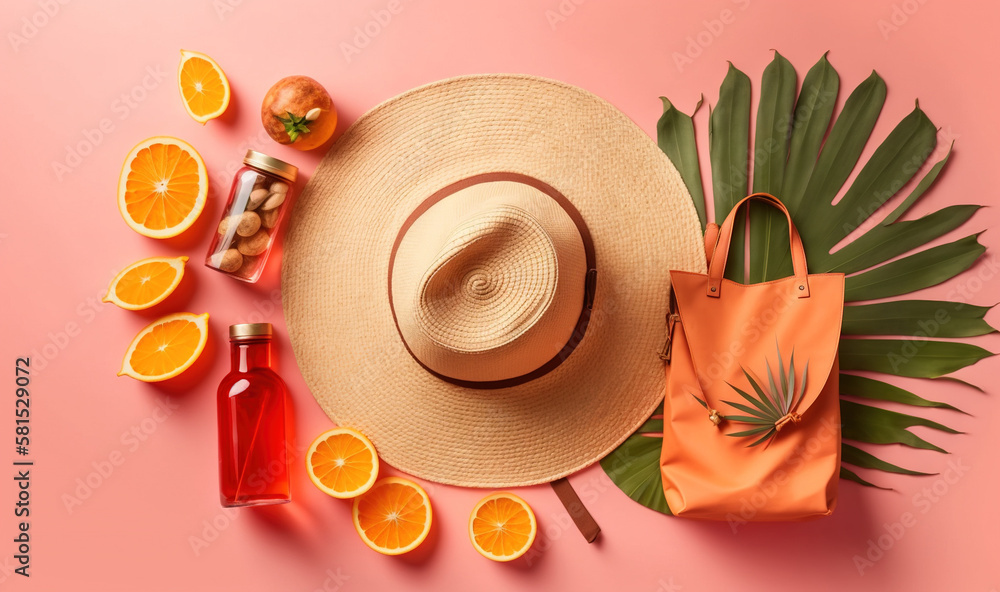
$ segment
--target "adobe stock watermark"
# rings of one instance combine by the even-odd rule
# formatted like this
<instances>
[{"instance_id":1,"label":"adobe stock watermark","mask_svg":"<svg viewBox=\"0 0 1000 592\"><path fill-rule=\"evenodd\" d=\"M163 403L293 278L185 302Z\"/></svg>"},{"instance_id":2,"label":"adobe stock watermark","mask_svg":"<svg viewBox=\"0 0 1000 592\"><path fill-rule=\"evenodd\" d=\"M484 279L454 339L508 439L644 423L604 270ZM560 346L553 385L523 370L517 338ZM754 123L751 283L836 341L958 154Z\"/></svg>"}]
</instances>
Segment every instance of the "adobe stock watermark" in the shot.
<instances>
[{"instance_id":1,"label":"adobe stock watermark","mask_svg":"<svg viewBox=\"0 0 1000 592\"><path fill-rule=\"evenodd\" d=\"M902 177L893 180L887 189L878 191L873 194L874 199L857 206L856 215L854 222L845 222L841 229L845 236L857 231L864 233L881 224L881 219L877 219L871 215L880 208L914 178L922 178L930 168L948 152L952 143L960 137L949 127L940 133L940 138L933 149L913 156L903 164L901 171Z\"/></svg>"},{"instance_id":2,"label":"adobe stock watermark","mask_svg":"<svg viewBox=\"0 0 1000 592\"><path fill-rule=\"evenodd\" d=\"M734 535L738 534L740 528L747 524L776 497L781 488L788 485L798 470L806 466L818 454L827 449L827 445L840 434L840 425L832 421L828 418L824 418L817 432L795 449L778 470L756 485L753 492L740 498L740 514L728 513L726 519ZM833 475L834 480L839 477Z\"/></svg>"},{"instance_id":3,"label":"adobe stock watermark","mask_svg":"<svg viewBox=\"0 0 1000 592\"><path fill-rule=\"evenodd\" d=\"M320 586L310 590L310 592L336 592L341 591L351 576L341 573L341 567L339 567L328 569L324 572L324 580Z\"/></svg>"},{"instance_id":4,"label":"adobe stock watermark","mask_svg":"<svg viewBox=\"0 0 1000 592\"><path fill-rule=\"evenodd\" d=\"M253 310L248 313L246 317L242 317L235 323L237 324L270 322L274 315L281 312L281 293L280 289L274 289L269 295L269 297L255 300L253 304Z\"/></svg>"},{"instance_id":5,"label":"adobe stock watermark","mask_svg":"<svg viewBox=\"0 0 1000 592\"><path fill-rule=\"evenodd\" d=\"M38 0L34 3L38 6L38 10L29 15L22 17L15 30L9 31L7 36L10 44L15 54L20 53L22 48L37 37L40 33L61 11L63 7L69 4L73 0Z\"/></svg>"},{"instance_id":6,"label":"adobe stock watermark","mask_svg":"<svg viewBox=\"0 0 1000 592\"><path fill-rule=\"evenodd\" d=\"M14 557L10 556L6 556L0 564L0 584L4 583L8 578L16 573L15 570L19 567Z\"/></svg>"},{"instance_id":7,"label":"adobe stock watermark","mask_svg":"<svg viewBox=\"0 0 1000 592\"><path fill-rule=\"evenodd\" d=\"M261 129L257 132L247 137L241 142L237 146L235 150L237 157L230 160L223 166L217 167L211 178L210 188L220 188L224 191L228 191L235 175L244 164L244 160L247 150L251 150L261 151L263 146L272 141L266 130Z\"/></svg>"},{"instance_id":8,"label":"adobe stock watermark","mask_svg":"<svg viewBox=\"0 0 1000 592\"><path fill-rule=\"evenodd\" d=\"M560 0L556 6L545 11L544 15L550 27L554 31L560 25L565 22L576 13L578 7L584 4L588 0Z\"/></svg>"},{"instance_id":9,"label":"adobe stock watermark","mask_svg":"<svg viewBox=\"0 0 1000 592\"><path fill-rule=\"evenodd\" d=\"M94 492L108 482L115 472L120 467L143 446L158 429L160 425L169 419L180 406L169 395L158 400L156 406L149 415L131 426L119 437L120 447L111 450L106 456L91 462L90 470L85 476L76 478L72 491L62 494L61 499L68 514L71 515L89 499L93 496Z\"/></svg>"},{"instance_id":10,"label":"adobe stock watermark","mask_svg":"<svg viewBox=\"0 0 1000 592\"><path fill-rule=\"evenodd\" d=\"M789 292L785 291L776 295L769 305L757 314L744 320L739 330L739 334L731 340L728 346L723 349L713 351L711 362L702 365L697 371L698 386L688 385L703 391L710 389L716 381L725 380L739 364L739 360L745 356L748 348L770 333L771 329L788 309L797 298Z\"/></svg>"},{"instance_id":11,"label":"adobe stock watermark","mask_svg":"<svg viewBox=\"0 0 1000 592\"><path fill-rule=\"evenodd\" d=\"M964 477L971 467L963 464L961 459L948 460L947 469L931 485L914 494L911 499L912 508L902 513L894 521L882 523L882 532L868 539L864 551L853 556L852 560L860 576L863 576L889 553L901 539L917 525L920 516L925 515L948 494L957 483Z\"/></svg>"},{"instance_id":12,"label":"adobe stock watermark","mask_svg":"<svg viewBox=\"0 0 1000 592\"><path fill-rule=\"evenodd\" d=\"M952 320L949 310L957 311L967 304L995 278L1000 270L1000 263L994 254L984 259L975 273L967 273L964 281L950 291L946 297L949 305L937 309L933 317L917 322L921 329L902 341L899 351L892 351L885 354L893 370L897 371L916 357L924 346L928 343L928 339L937 336L942 327Z\"/></svg>"},{"instance_id":13,"label":"adobe stock watermark","mask_svg":"<svg viewBox=\"0 0 1000 592\"><path fill-rule=\"evenodd\" d=\"M888 40L891 35L899 31L901 27L905 26L909 21L920 9L929 0L905 0L902 2L893 4L891 11L887 19L880 19L875 23L884 40Z\"/></svg>"},{"instance_id":14,"label":"adobe stock watermark","mask_svg":"<svg viewBox=\"0 0 1000 592\"><path fill-rule=\"evenodd\" d=\"M50 363L69 347L73 340L82 334L85 327L89 326L103 310L107 310L107 306L101 300L107 290L103 286L97 294L87 297L80 301L74 309L77 318L69 320L54 331L47 332L45 343L29 352L33 363L33 370L36 375L42 373ZM118 274L117 270L110 270L108 282Z\"/></svg>"},{"instance_id":15,"label":"adobe stock watermark","mask_svg":"<svg viewBox=\"0 0 1000 592\"><path fill-rule=\"evenodd\" d=\"M224 22L236 9L244 4L245 0L213 0L212 7L216 14L220 22Z\"/></svg>"},{"instance_id":16,"label":"adobe stock watermark","mask_svg":"<svg viewBox=\"0 0 1000 592\"><path fill-rule=\"evenodd\" d=\"M339 47L345 60L349 64L367 48L394 20L405 8L403 0L389 0L383 8L370 11L370 20L360 26L354 27L354 36L348 41L341 41Z\"/></svg>"},{"instance_id":17,"label":"adobe stock watermark","mask_svg":"<svg viewBox=\"0 0 1000 592\"><path fill-rule=\"evenodd\" d=\"M720 11L716 18L703 20L701 30L693 35L685 37L686 44L683 52L676 51L672 53L672 58L679 73L683 73L684 69L691 64L724 33L726 29L738 20L739 13L746 10L751 5L751 0L730 0L738 9L725 8Z\"/></svg>"},{"instance_id":18,"label":"adobe stock watermark","mask_svg":"<svg viewBox=\"0 0 1000 592\"><path fill-rule=\"evenodd\" d=\"M193 554L197 557L221 536L232 524L236 520L242 516L240 508L232 507L223 507L221 510L209 519L203 520L200 531L196 534L188 536L188 542Z\"/></svg>"},{"instance_id":19,"label":"adobe stock watermark","mask_svg":"<svg viewBox=\"0 0 1000 592\"><path fill-rule=\"evenodd\" d=\"M158 88L170 75L160 65L147 66L139 81L109 103L110 116L103 117L97 121L94 127L86 127L81 130L81 138L64 146L65 154L62 158L51 161L51 168L57 180L62 182L67 175L77 170L90 155L117 129L116 122L126 121L131 115L148 97L150 93Z\"/></svg>"},{"instance_id":20,"label":"adobe stock watermark","mask_svg":"<svg viewBox=\"0 0 1000 592\"><path fill-rule=\"evenodd\" d=\"M674 578L671 576L669 580L659 579L657 583L658 585L654 592L680 592L685 589L683 586L674 583Z\"/></svg>"},{"instance_id":21,"label":"adobe stock watermark","mask_svg":"<svg viewBox=\"0 0 1000 592\"><path fill-rule=\"evenodd\" d=\"M797 108L793 113L784 115L775 122L774 130L775 134L769 137L761 144L755 144L752 150L748 150L748 164L756 165L765 163L775 156L784 158L788 143L797 126L805 123L817 109L836 100L838 93L828 90L821 90L817 88L812 91L812 97L800 97L799 103L805 106L801 110ZM738 166L733 162L730 166L728 178L741 185L737 190L742 193L749 179L749 172L750 166ZM719 191L731 191L735 188L728 183L723 182L718 184ZM860 217L858 222L867 218L869 212ZM803 98L813 99L802 103Z\"/></svg>"},{"instance_id":22,"label":"adobe stock watermark","mask_svg":"<svg viewBox=\"0 0 1000 592\"><path fill-rule=\"evenodd\" d=\"M234 507L223 507L214 515L200 523L198 532L187 537L188 544L195 557L200 557L202 553L221 537L235 521L243 516L244 508ZM269 465L246 477L247 491L252 493L263 491L272 483L277 476L288 474L279 466ZM286 466L301 466L307 446L297 447L290 442L285 441Z\"/></svg>"}]
</instances>

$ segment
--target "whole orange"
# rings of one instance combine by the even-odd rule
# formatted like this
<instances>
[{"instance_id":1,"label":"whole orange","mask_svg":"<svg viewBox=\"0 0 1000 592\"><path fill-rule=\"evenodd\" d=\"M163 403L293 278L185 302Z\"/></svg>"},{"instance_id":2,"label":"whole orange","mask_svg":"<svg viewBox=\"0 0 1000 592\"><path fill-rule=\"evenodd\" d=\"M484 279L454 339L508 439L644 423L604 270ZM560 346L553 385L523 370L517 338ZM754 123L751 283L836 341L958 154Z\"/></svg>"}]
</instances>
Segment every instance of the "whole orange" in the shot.
<instances>
[{"instance_id":1,"label":"whole orange","mask_svg":"<svg viewBox=\"0 0 1000 592\"><path fill-rule=\"evenodd\" d=\"M308 76L296 75L281 79L270 88L263 100L261 110L262 123L269 136L276 141L300 150L311 150L324 144L334 133L337 122L337 113L330 95L320 83Z\"/></svg>"}]
</instances>

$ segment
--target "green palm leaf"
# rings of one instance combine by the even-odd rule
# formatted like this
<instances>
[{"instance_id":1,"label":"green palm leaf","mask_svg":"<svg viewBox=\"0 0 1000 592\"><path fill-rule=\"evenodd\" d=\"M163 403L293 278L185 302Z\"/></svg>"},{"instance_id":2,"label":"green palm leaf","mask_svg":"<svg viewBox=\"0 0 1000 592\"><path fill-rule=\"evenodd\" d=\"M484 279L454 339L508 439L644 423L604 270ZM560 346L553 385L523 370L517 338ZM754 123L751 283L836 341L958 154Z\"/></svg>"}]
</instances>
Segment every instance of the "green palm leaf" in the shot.
<instances>
[{"instance_id":1,"label":"green palm leaf","mask_svg":"<svg viewBox=\"0 0 1000 592\"><path fill-rule=\"evenodd\" d=\"M763 74L755 128L755 143L756 151L753 166L753 191L780 195L788 153L789 139L788 129L795 103L796 89L796 71L787 59L775 51L773 60L765 69ZM788 245L787 223L782 213L764 204L749 204L749 215L751 227L762 227L764 231L751 234L750 253L767 253L766 257L756 257L750 260L749 281L754 283L791 275L791 260Z\"/></svg>"},{"instance_id":2,"label":"green palm leaf","mask_svg":"<svg viewBox=\"0 0 1000 592\"><path fill-rule=\"evenodd\" d=\"M660 97L663 104L663 112L657 124L658 146L670 159L680 174L691 196L696 208L703 231L707 221L703 188L697 152L694 127L692 117L703 104L700 99L691 115L686 115L674 107L666 97Z\"/></svg>"},{"instance_id":3,"label":"green palm leaf","mask_svg":"<svg viewBox=\"0 0 1000 592\"><path fill-rule=\"evenodd\" d=\"M869 482L850 470L843 466L840 466L840 478L847 480L853 481L862 485L879 489L887 490L891 490L891 488L882 487Z\"/></svg>"},{"instance_id":4,"label":"green palm leaf","mask_svg":"<svg viewBox=\"0 0 1000 592\"><path fill-rule=\"evenodd\" d=\"M779 415L781 414L781 404L777 393L765 393L763 389L751 375L744 369L743 373L751 385L757 396L768 408L772 414Z\"/></svg>"},{"instance_id":5,"label":"green palm leaf","mask_svg":"<svg viewBox=\"0 0 1000 592\"><path fill-rule=\"evenodd\" d=\"M906 469L882 460L867 452L859 448L849 444L844 443L842 446L842 462L864 468L875 469L893 473L909 475L930 475L931 473L922 472Z\"/></svg>"},{"instance_id":6,"label":"green palm leaf","mask_svg":"<svg viewBox=\"0 0 1000 592\"><path fill-rule=\"evenodd\" d=\"M750 111L750 79L731 64L721 87L719 101L715 109L710 111L709 126L709 148L712 173L715 212L729 212L737 202L747 195L748 181L749 117ZM744 253L745 231L745 214L740 213L735 221L730 254L725 272L725 277L742 282L745 276Z\"/></svg>"},{"instance_id":7,"label":"green palm leaf","mask_svg":"<svg viewBox=\"0 0 1000 592\"><path fill-rule=\"evenodd\" d=\"M844 308L842 335L887 335L952 338L984 335L997 331L985 321L985 315L993 307L977 306L956 302L920 300L910 300L848 306Z\"/></svg>"},{"instance_id":8,"label":"green palm leaf","mask_svg":"<svg viewBox=\"0 0 1000 592\"><path fill-rule=\"evenodd\" d=\"M977 234L905 257L863 273L847 277L845 283L845 301L857 301L879 299L904 294L939 284L968 269L985 251L985 247L978 242Z\"/></svg>"},{"instance_id":9,"label":"green palm leaf","mask_svg":"<svg viewBox=\"0 0 1000 592\"><path fill-rule=\"evenodd\" d=\"M867 220L870 214L892 196L913 177L917 169L913 163L923 161L936 145L936 128L917 105L912 113L904 118L875 151L871 158L862 168L857 177L839 202L830 208L831 217L823 220L821 230L816 223L809 224L814 231L816 240L812 242L825 246L824 253Z\"/></svg>"},{"instance_id":10,"label":"green palm leaf","mask_svg":"<svg viewBox=\"0 0 1000 592\"><path fill-rule=\"evenodd\" d=\"M750 448L755 447L763 443L767 442L777 434L776 430L772 427L770 430L757 440L749 445Z\"/></svg>"},{"instance_id":11,"label":"green palm leaf","mask_svg":"<svg viewBox=\"0 0 1000 592\"><path fill-rule=\"evenodd\" d=\"M880 408L841 400L842 434L844 439L877 444L901 444L915 448L924 449L945 453L945 450L913 434L907 429L914 426L922 426L953 434L961 433L937 422Z\"/></svg>"},{"instance_id":12,"label":"green palm leaf","mask_svg":"<svg viewBox=\"0 0 1000 592\"><path fill-rule=\"evenodd\" d=\"M784 396L780 402L786 409L791 407L791 402L790 393L786 387L779 391L775 383L769 361L765 360L765 367L767 374L769 393L784 393ZM781 382L779 379L779 385Z\"/></svg>"},{"instance_id":13,"label":"green palm leaf","mask_svg":"<svg viewBox=\"0 0 1000 592\"><path fill-rule=\"evenodd\" d=\"M799 380L799 392L797 398L795 394L794 351L790 358L788 375L784 376L781 350L776 347L779 363L779 367L782 371L781 390L778 389L774 380L769 361L765 359L765 366L767 373L769 390L765 391L756 378L745 369L741 370L756 395L750 394L732 384L726 383L753 407L726 400L721 402L748 415L728 415L720 416L726 421L743 423L758 427L727 434L732 437L746 437L766 432L765 435L748 446L753 447L765 442L776 436L781 424L790 418L784 417L793 412L797 403L802 399L807 381L808 361ZM691 395L706 409L712 409L707 401L693 394ZM713 416L718 412L712 411ZM798 421L797 414L794 421Z\"/></svg>"},{"instance_id":14,"label":"green palm leaf","mask_svg":"<svg viewBox=\"0 0 1000 592\"><path fill-rule=\"evenodd\" d=\"M743 398L752 404L758 409L762 417L770 417L776 413L776 409L767 401L767 397L763 397L760 399L751 395L739 388L731 384L727 383L734 390ZM742 409L747 409L749 412L749 408L732 403L733 406Z\"/></svg>"},{"instance_id":15,"label":"green palm leaf","mask_svg":"<svg viewBox=\"0 0 1000 592\"><path fill-rule=\"evenodd\" d=\"M929 172L925 175L906 199L897 206L881 223L884 226L889 225L896 222L900 216L906 212L926 191L936 180L940 173L946 165L950 157L955 142L953 142L944 158L933 166Z\"/></svg>"},{"instance_id":16,"label":"green palm leaf","mask_svg":"<svg viewBox=\"0 0 1000 592\"><path fill-rule=\"evenodd\" d=\"M726 400L722 400L722 402L738 410L748 414L754 418L766 422L772 414L769 412L762 412L738 403ZM742 421L747 421L749 420L739 419ZM729 417L737 417L735 416L726 416Z\"/></svg>"},{"instance_id":17,"label":"green palm leaf","mask_svg":"<svg viewBox=\"0 0 1000 592\"><path fill-rule=\"evenodd\" d=\"M984 349L967 343L947 341L924 341L885 339L842 339L839 351L841 369L880 372L893 375L922 378L939 378L973 364L994 354Z\"/></svg>"},{"instance_id":18,"label":"green palm leaf","mask_svg":"<svg viewBox=\"0 0 1000 592\"><path fill-rule=\"evenodd\" d=\"M940 237L964 224L982 206L970 205L958 205L948 207L912 221L902 221L886 226L878 225L849 244L831 254L814 257L815 262L810 262L825 272L856 273L875 266L926 244L930 241Z\"/></svg>"},{"instance_id":19,"label":"green palm leaf","mask_svg":"<svg viewBox=\"0 0 1000 592\"><path fill-rule=\"evenodd\" d=\"M847 99L828 136L813 169L804 194L802 206L817 204L830 204L854 168L861 155L885 101L886 85L874 70L871 75L855 89ZM803 211L801 206L793 211L793 217L805 244L807 255L820 252L818 248L812 248L827 221L815 216L796 216L795 212Z\"/></svg>"},{"instance_id":20,"label":"green palm leaf","mask_svg":"<svg viewBox=\"0 0 1000 592\"><path fill-rule=\"evenodd\" d=\"M849 185L845 187L866 148L886 98L886 84L875 71L852 91L834 119L840 77L825 55L808 71L796 98L794 68L777 51L762 75L753 151L749 147L750 80L731 63L714 109L710 108L709 147L716 221L724 218L736 202L748 193L747 173L753 167L753 190L775 193L788 208L802 237L811 273L838 272L847 274L845 298L849 302L892 298L947 281L971 267L985 251L976 234L926 249L926 245L967 223L980 205L952 205L910 221L900 219L937 181L950 160L951 149L920 178L916 178L936 146L936 128L917 104L875 149ZM842 334L912 337L908 339L842 339L840 349L841 368L912 377L950 379L947 375L994 354L962 341L933 341L926 338L968 338L996 331L983 319L990 307L943 301L905 300L845 306ZM771 209L751 208L749 238L737 218L725 277L738 281L760 282L791 274L784 221ZM917 448L943 451L907 430L916 425L956 434L948 426L919 417L842 399L843 438L878 444L898 443ZM620 462L611 479L643 504L668 513L662 494L655 437L637 432L611 455ZM693 123L664 99L664 115L658 128L658 143L676 164L703 217L702 188ZM840 377L842 394L874 401L887 401L924 409L956 409L947 403L929 400L878 379L843 373ZM867 469L917 475L845 443L844 462ZM776 400L767 405L756 387L753 394L736 390L749 405L730 403L748 419L767 417ZM767 367L769 392L799 392L779 356L777 382ZM915 187L880 221L876 212L912 181ZM755 445L774 435L758 423L743 431L749 436L765 435ZM843 466L840 477L866 485L873 485ZM841 247L837 244L858 228L867 229ZM749 269L744 269L744 242L752 252ZM791 129L782 129L783 121L792 121Z\"/></svg>"},{"instance_id":21,"label":"green palm leaf","mask_svg":"<svg viewBox=\"0 0 1000 592\"><path fill-rule=\"evenodd\" d=\"M839 383L841 394L874 400L886 401L921 407L950 409L962 413L966 413L949 404L925 399L901 388L887 383L870 378L851 374L841 373L839 377Z\"/></svg>"},{"instance_id":22,"label":"green palm leaf","mask_svg":"<svg viewBox=\"0 0 1000 592\"><path fill-rule=\"evenodd\" d=\"M839 75L833 68L824 54L818 63L809 70L804 80L795 107L788 159L782 186L782 200L792 211L796 211L803 198L831 121L839 88Z\"/></svg>"},{"instance_id":23,"label":"green palm leaf","mask_svg":"<svg viewBox=\"0 0 1000 592\"><path fill-rule=\"evenodd\" d=\"M600 461L601 467L617 486L631 498L642 505L665 514L671 514L663 494L662 478L659 462L662 438L662 420L660 420L660 430L648 429L648 422L610 454ZM660 405L651 417L662 416L664 406Z\"/></svg>"},{"instance_id":24,"label":"green palm leaf","mask_svg":"<svg viewBox=\"0 0 1000 592\"><path fill-rule=\"evenodd\" d=\"M763 426L739 432L728 434L733 437L744 437L759 434L768 431L773 430L773 425L765 425Z\"/></svg>"}]
</instances>

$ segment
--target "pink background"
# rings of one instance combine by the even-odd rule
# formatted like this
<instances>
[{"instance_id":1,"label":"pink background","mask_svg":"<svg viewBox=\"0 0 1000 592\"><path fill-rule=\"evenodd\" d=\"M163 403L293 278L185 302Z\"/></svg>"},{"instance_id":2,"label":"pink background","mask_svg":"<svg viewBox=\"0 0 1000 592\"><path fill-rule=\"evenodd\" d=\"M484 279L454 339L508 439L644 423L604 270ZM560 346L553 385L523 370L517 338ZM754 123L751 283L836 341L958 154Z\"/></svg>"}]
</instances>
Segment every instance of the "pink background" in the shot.
<instances>
[{"instance_id":1,"label":"pink background","mask_svg":"<svg viewBox=\"0 0 1000 592\"><path fill-rule=\"evenodd\" d=\"M298 164L306 181L322 155L281 148L262 134L258 103L273 81L296 72L313 76L330 89L345 125L376 104L413 86L458 74L501 71L524 72L565 80L606 97L653 136L663 93L689 113L702 93L713 103L730 59L758 84L775 47L803 74L827 50L842 79L840 100L875 67L888 83L890 93L874 136L881 140L917 99L956 150L949 170L909 217L955 203L993 203L997 184L997 3L968 1L866 0L820 3L791 0L713 0L698 2L543 0L404 0L386 25L370 24L389 1L321 2L245 0L103 1L9 0L0 9L3 127L0 273L4 279L0 363L8 366L0 431L4 464L15 458L11 440L14 358L33 355L32 400L31 579L13 575L13 471L0 478L0 581L6 589L167 590L583 589L648 590L908 590L996 591L1000 583L997 550L1000 427L995 396L946 382L892 381L932 398L953 402L972 415L930 410L923 414L967 433L953 436L918 428L913 431L950 450L950 455L881 446L884 458L942 476L920 478L865 473L896 491L879 491L844 482L835 516L807 524L751 524L734 535L727 526L664 518L628 500L595 465L571 478L604 531L599 543L586 545L547 486L518 490L535 509L542 529L530 558L501 566L477 556L465 534L469 510L484 492L428 484L437 520L429 541L410 557L384 558L363 546L350 523L349 504L326 497L310 485L296 459L291 506L223 512L217 498L214 388L227 370L226 326L264 318L276 324L278 360L294 397L299 449L330 425L303 384L285 337L279 297L279 256L256 287L239 284L200 265L230 177L248 146ZM176 240L156 241L131 232L116 212L115 189L122 158L137 141L161 133L191 141L205 158L214 185L201 221ZM177 310L212 313L210 345L195 368L171 383L149 385L114 376L130 338L152 318ZM154 310L135 314L98 302L114 272L141 257L184 254L192 257L180 292ZM232 84L233 101L225 118L200 126L184 113L174 80L181 47L206 52L222 64ZM1000 301L996 273L997 233L988 230L981 239L991 249L970 273L919 296L944 298L961 285L979 305ZM862 575L853 561L909 511L916 521ZM958 375L992 390L997 364L988 359ZM987 208L947 240L996 225L1000 211ZM702 150L707 153L707 108L696 116ZM1000 351L1000 336L974 339L974 343ZM674 53L695 56L679 68ZM365 44L347 60L343 47ZM967 468L946 475L951 462ZM367 44L357 34L376 31Z\"/></svg>"}]
</instances>

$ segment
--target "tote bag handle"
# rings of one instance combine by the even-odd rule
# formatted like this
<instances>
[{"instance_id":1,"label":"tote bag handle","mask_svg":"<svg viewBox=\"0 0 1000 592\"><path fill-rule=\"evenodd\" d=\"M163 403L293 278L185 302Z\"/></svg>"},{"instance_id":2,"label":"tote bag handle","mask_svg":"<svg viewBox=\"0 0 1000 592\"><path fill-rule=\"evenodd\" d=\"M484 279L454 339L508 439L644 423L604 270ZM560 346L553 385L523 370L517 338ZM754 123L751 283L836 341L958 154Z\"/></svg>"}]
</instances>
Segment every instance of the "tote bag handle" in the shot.
<instances>
[{"instance_id":1,"label":"tote bag handle","mask_svg":"<svg viewBox=\"0 0 1000 592\"><path fill-rule=\"evenodd\" d=\"M809 291L807 263L803 246L799 235L788 211L782 202L772 195L764 193L755 193L744 198L735 205L725 220L719 231L718 241L710 263L706 296L716 298L720 297L722 286L722 277L726 266L736 214L740 207L752 200L758 201L769 204L783 212L788 222L791 252L795 281L794 292L798 298L809 298Z\"/></svg>"}]
</instances>

